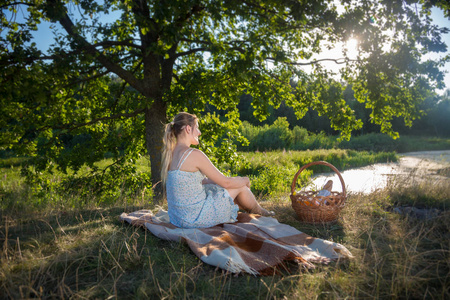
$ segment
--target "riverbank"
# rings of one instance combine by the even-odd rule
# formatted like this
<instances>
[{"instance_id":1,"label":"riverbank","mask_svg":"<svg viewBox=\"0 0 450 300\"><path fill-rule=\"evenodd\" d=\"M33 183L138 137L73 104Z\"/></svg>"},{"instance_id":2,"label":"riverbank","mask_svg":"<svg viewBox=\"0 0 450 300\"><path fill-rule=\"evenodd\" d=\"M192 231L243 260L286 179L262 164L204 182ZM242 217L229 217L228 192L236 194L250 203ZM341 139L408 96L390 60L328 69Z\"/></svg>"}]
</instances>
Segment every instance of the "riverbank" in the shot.
<instances>
[{"instance_id":1,"label":"riverbank","mask_svg":"<svg viewBox=\"0 0 450 300\"><path fill-rule=\"evenodd\" d=\"M417 181L431 180L435 183L448 184L450 187L450 150L442 150L438 151L425 151L402 153L398 161L389 163L379 163L359 168L347 170L341 173L345 184L347 193L361 193L368 194L378 190L386 188L394 180L399 181L408 178L408 184L413 184ZM326 173L314 177L312 184L313 188L319 188L328 180L333 180L336 191L342 191L339 178L335 173Z\"/></svg>"}]
</instances>

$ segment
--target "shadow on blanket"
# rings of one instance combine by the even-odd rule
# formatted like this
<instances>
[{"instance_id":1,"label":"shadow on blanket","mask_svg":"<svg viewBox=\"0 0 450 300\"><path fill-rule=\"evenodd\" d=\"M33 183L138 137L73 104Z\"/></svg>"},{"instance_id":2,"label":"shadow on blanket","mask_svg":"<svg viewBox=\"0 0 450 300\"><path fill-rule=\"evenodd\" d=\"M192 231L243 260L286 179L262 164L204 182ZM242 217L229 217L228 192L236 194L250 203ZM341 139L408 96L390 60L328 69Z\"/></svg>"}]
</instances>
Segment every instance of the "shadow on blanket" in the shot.
<instances>
[{"instance_id":1,"label":"shadow on blanket","mask_svg":"<svg viewBox=\"0 0 450 300\"><path fill-rule=\"evenodd\" d=\"M279 223L277 219L244 213L239 213L237 222L218 225L210 228L192 229L178 228L170 223L168 213L162 210L155 214L148 210L141 210L127 214L122 212L120 219L135 226L143 226L161 239L180 242L185 241L196 255L205 263L216 266L233 273L246 272L255 275L266 275L273 274L277 267L283 267L285 261L294 261L307 268L314 268L313 263L327 263L340 259L351 258L352 254L343 245L329 241L309 236L288 225Z\"/></svg>"}]
</instances>

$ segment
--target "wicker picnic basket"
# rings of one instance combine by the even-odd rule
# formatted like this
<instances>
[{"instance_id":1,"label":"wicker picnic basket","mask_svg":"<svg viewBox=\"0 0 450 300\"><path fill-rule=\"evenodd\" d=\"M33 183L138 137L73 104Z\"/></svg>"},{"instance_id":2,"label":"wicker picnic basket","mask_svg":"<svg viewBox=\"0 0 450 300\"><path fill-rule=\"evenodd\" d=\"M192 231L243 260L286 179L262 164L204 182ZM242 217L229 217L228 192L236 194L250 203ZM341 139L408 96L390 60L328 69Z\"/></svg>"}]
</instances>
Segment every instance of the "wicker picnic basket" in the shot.
<instances>
[{"instance_id":1,"label":"wicker picnic basket","mask_svg":"<svg viewBox=\"0 0 450 300\"><path fill-rule=\"evenodd\" d=\"M324 161L316 161L307 164L300 168L298 172L295 175L291 187L291 193L290 197L292 202L292 206L301 221L312 224L321 223L330 223L336 221L342 208L345 206L346 194L345 184L341 174L332 164ZM331 191L331 195L319 199L316 195L319 191L304 191L296 192L295 189L298 177L303 170L314 165L324 165L330 167L338 176L341 182L342 188L342 192ZM315 204L317 199L319 204L320 205Z\"/></svg>"}]
</instances>

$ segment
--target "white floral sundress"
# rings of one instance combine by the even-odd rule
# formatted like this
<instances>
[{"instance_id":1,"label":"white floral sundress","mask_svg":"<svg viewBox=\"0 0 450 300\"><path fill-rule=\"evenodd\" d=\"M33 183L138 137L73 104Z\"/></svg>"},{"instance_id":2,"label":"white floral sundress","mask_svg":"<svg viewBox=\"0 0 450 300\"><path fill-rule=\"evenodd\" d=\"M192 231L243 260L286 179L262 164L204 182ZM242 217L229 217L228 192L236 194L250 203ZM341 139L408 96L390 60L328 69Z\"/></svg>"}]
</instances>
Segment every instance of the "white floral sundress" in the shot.
<instances>
[{"instance_id":1,"label":"white floral sundress","mask_svg":"<svg viewBox=\"0 0 450 300\"><path fill-rule=\"evenodd\" d=\"M206 177L199 171L193 172L181 171L180 168L186 159L194 149L189 149L182 154L182 159L185 154L187 154L178 166L176 170L169 171L166 183L166 187L168 206L168 212L171 223L178 227L185 228L202 228L211 227L223 223L231 223L237 221L237 215L239 208L234 202L226 189L216 184L202 184L202 180Z\"/></svg>"}]
</instances>

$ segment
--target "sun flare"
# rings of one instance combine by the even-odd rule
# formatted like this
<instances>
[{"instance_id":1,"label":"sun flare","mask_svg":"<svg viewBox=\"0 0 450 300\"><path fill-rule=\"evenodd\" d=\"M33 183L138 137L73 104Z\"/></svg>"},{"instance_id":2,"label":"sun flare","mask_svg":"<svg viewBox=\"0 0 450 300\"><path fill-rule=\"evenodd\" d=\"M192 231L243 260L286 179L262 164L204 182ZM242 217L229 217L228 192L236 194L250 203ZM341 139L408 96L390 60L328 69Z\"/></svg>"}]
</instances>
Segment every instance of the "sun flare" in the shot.
<instances>
[{"instance_id":1,"label":"sun flare","mask_svg":"<svg viewBox=\"0 0 450 300\"><path fill-rule=\"evenodd\" d=\"M354 38L349 38L351 39L348 39L345 46L347 51L347 54L350 59L356 59L358 55L358 40Z\"/></svg>"}]
</instances>

